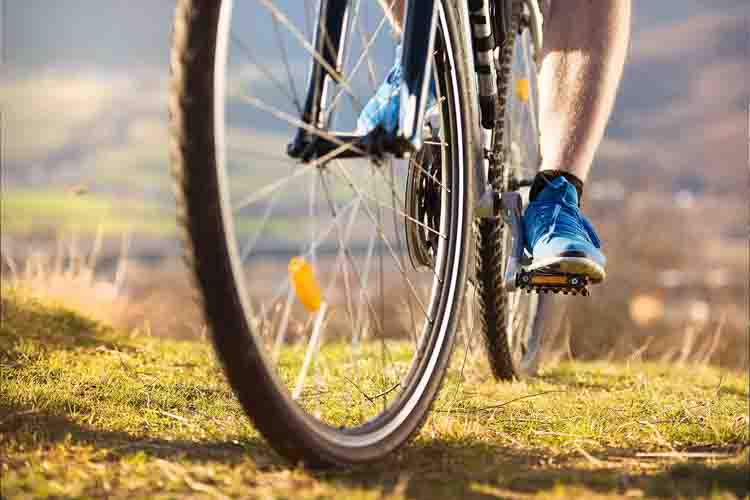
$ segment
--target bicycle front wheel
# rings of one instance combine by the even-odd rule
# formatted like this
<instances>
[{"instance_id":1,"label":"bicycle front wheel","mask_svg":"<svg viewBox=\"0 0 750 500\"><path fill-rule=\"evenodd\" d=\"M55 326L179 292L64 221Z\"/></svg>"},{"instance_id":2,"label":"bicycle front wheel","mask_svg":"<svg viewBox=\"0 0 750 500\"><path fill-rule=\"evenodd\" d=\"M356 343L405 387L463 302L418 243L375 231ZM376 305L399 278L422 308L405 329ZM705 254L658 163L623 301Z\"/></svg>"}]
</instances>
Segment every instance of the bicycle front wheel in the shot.
<instances>
[{"instance_id":1,"label":"bicycle front wheel","mask_svg":"<svg viewBox=\"0 0 750 500\"><path fill-rule=\"evenodd\" d=\"M301 164L287 158L286 149L301 121L301 95L312 61L319 59L314 41L317 1L256 0L247 2L180 0L177 6L172 56L173 88L171 102L173 166L180 218L185 230L188 255L215 346L236 395L261 434L285 457L314 466L347 465L376 460L403 444L419 429L438 391L451 354L464 289L471 236L471 179L467 167L474 164L473 97L458 17L450 2L441 2L433 70L438 102L425 119L426 146L411 161L320 158ZM379 1L349 1L344 31L347 48L340 54L340 77L327 83L320 124L308 127L308 132L328 138L331 127L353 127L360 110L393 63L395 43Z\"/></svg>"}]
</instances>

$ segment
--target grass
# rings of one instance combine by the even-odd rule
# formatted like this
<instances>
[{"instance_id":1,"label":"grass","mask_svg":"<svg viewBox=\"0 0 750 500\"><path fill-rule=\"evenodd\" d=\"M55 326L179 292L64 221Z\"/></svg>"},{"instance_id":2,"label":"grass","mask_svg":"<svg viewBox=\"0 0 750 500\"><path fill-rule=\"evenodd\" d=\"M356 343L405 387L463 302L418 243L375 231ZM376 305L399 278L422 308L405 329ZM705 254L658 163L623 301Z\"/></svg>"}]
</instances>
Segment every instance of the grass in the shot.
<instances>
[{"instance_id":1,"label":"grass","mask_svg":"<svg viewBox=\"0 0 750 500\"><path fill-rule=\"evenodd\" d=\"M21 238L47 233L67 234L72 233L93 236L100 232L106 238L118 238L126 232L163 239L177 236L177 227L173 205L163 206L153 202L89 193L79 195L63 190L24 190L14 189L3 192L0 207L0 223L4 234ZM264 220L263 216L245 214L235 218L235 230L238 237L243 241L252 236L263 226L265 238L274 238L288 245L299 245L303 240L299 235L300 216L277 214L270 220Z\"/></svg>"},{"instance_id":2,"label":"grass","mask_svg":"<svg viewBox=\"0 0 750 500\"><path fill-rule=\"evenodd\" d=\"M175 219L171 212L153 203L144 202L94 194L77 195L61 190L13 190L4 191L2 195L2 221L3 233L21 236L46 231L64 232L75 231L81 233L95 234L102 228L106 236L118 236L125 232L130 232L161 237L172 235L176 233Z\"/></svg>"},{"instance_id":3,"label":"grass","mask_svg":"<svg viewBox=\"0 0 750 500\"><path fill-rule=\"evenodd\" d=\"M0 340L0 466L3 498L50 497L173 498L177 497L326 498L547 498L644 496L666 498L732 498L750 495L748 456L748 375L705 367L567 362L547 370L539 379L508 384L494 383L481 362L471 362L459 377L462 352L458 352L450 376L430 418L414 443L370 468L315 473L288 465L265 444L243 413L206 343L173 341L119 332L53 303L40 301L8 287L3 289Z\"/></svg>"}]
</instances>

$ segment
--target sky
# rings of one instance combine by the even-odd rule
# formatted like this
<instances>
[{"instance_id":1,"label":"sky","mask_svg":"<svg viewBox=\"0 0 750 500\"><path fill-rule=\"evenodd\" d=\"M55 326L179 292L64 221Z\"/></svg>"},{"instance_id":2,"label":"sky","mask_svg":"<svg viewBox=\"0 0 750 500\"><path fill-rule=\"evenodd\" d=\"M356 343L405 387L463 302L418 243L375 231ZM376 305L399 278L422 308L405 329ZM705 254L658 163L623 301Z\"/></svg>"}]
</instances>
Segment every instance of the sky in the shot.
<instances>
[{"instance_id":1,"label":"sky","mask_svg":"<svg viewBox=\"0 0 750 500\"><path fill-rule=\"evenodd\" d=\"M0 85L3 114L3 188L58 186L85 183L104 193L128 192L147 197L163 198L170 190L167 174L167 104L169 45L174 1L127 2L92 0L4 0L0 31L5 57ZM746 148L744 131L748 98L748 0L634 0L633 40L621 90L598 161L608 174L629 163L635 166L629 171L641 175L644 162L652 169L685 172L696 159L705 158L718 147L725 151L729 166L716 166L720 171L738 169ZM292 0L278 3L291 11Z\"/></svg>"}]
</instances>

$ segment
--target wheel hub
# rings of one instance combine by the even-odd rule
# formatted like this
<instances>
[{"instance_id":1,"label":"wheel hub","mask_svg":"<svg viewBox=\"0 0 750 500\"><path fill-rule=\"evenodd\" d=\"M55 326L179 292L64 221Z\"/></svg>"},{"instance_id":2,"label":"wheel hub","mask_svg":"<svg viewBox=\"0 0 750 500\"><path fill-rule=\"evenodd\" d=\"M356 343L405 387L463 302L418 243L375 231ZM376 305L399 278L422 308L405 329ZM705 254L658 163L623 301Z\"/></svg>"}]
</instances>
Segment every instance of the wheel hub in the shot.
<instances>
[{"instance_id":1,"label":"wheel hub","mask_svg":"<svg viewBox=\"0 0 750 500\"><path fill-rule=\"evenodd\" d=\"M434 145L440 143L440 138L436 137L430 132L428 141L410 163L408 172L407 185L405 228L408 252L412 263L415 269L432 268L438 248L441 205L442 161L440 146Z\"/></svg>"}]
</instances>

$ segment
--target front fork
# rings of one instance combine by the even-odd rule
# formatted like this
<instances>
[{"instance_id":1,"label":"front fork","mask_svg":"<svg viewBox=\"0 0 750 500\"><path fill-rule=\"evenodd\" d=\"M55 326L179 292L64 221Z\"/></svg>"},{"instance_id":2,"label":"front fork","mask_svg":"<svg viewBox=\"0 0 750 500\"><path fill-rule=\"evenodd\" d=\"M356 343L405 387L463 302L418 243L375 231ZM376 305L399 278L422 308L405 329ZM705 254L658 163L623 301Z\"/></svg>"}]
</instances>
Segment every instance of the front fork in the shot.
<instances>
[{"instance_id":1,"label":"front fork","mask_svg":"<svg viewBox=\"0 0 750 500\"><path fill-rule=\"evenodd\" d=\"M316 21L315 37L313 47L317 56L313 60L308 81L308 87L301 119L304 124L314 129L327 127L321 118L323 104L326 100L326 95L331 80L342 82L341 66L343 57L342 43L346 29L349 11L348 0L321 0L318 19ZM322 155L326 152L315 151L317 143L317 136L310 132L310 128L299 127L294 138L287 148L288 156L306 161Z\"/></svg>"},{"instance_id":2,"label":"front fork","mask_svg":"<svg viewBox=\"0 0 750 500\"><path fill-rule=\"evenodd\" d=\"M402 68L399 127L393 135L384 134L378 129L365 136L328 131L324 134L315 134L314 129L327 129L328 117L323 116L323 104L331 81L342 84L345 77L342 73L342 56L350 9L349 0L320 0L319 17L317 21L314 48L320 56L313 59L302 117L305 126L298 129L293 140L288 147L289 156L304 161L314 160L339 149L338 158L362 157L383 152L403 157L421 149L423 143L422 124L428 99L439 10L439 2L435 0L412 0L407 2L401 64ZM514 243L504 278L506 288L515 289L516 277L521 268L523 249L521 223L522 203L518 192L496 193L488 183L488 155L485 150L491 139L496 120L497 79L494 58L496 42L492 29L493 23L490 14L492 1L496 15L508 12L506 4L509 0L469 0L459 4L463 10L460 16L470 22L473 52L467 55L471 60L469 66L476 68L480 123L482 132L483 143L474 166L475 217L502 217L510 227ZM537 5L536 0L526 0L533 5ZM351 148L340 147L351 143Z\"/></svg>"},{"instance_id":3,"label":"front fork","mask_svg":"<svg viewBox=\"0 0 750 500\"><path fill-rule=\"evenodd\" d=\"M323 122L323 105L331 81L342 83L342 48L346 42L345 37L351 3L347 0L320 0L319 16L317 20L314 47L319 56L313 59L302 117L305 126L299 128L287 149L290 157L306 162L338 150L337 158L365 157L374 153L390 153L401 157L422 149L422 123L428 98L439 10L438 0L412 0L407 2L401 64L402 68L399 126L396 133L390 137L377 129L366 136L328 131L324 134L315 134L314 129L327 129L327 124ZM490 22L490 1L504 2L508 0L470 0L459 4L464 10L462 18L468 20L472 27L474 49L469 66L476 60L481 123L485 131L493 128L496 121L494 103L497 92L495 68L492 58L495 45ZM485 153L481 152L474 167L476 215L480 217L498 216L493 203L495 196L488 188ZM351 148L341 148L346 144L352 144Z\"/></svg>"},{"instance_id":4,"label":"front fork","mask_svg":"<svg viewBox=\"0 0 750 500\"><path fill-rule=\"evenodd\" d=\"M390 153L403 156L419 150L423 145L422 124L428 99L434 46L437 28L438 4L436 0L414 0L407 2L402 53L402 79L400 99L401 104L398 131L392 135L386 134L377 129L367 137L326 131L325 138L310 129L326 128L322 111L326 98L326 92L331 81L345 84L342 72L342 56L350 9L349 0L320 0L319 17L317 21L314 48L320 56L313 59L302 117L305 126L298 129L292 142L288 145L287 152L293 158L308 161L328 154L345 144L354 146L336 155L340 158L368 156L373 153Z\"/></svg>"}]
</instances>

